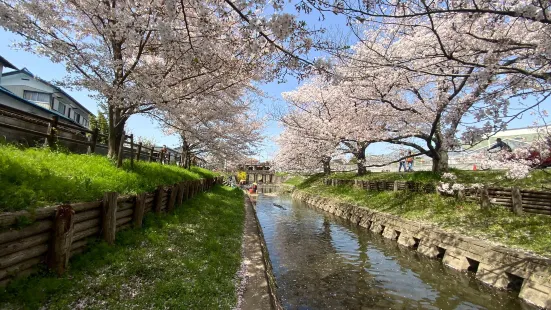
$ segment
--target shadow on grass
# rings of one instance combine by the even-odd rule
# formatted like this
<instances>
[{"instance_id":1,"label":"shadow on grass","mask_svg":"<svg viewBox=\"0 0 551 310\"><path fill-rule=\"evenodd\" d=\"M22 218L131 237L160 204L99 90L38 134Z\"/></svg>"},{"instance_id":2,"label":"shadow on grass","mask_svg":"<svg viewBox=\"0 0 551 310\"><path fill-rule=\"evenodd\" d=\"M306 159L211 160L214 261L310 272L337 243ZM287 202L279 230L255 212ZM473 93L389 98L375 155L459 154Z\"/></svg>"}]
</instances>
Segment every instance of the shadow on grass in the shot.
<instances>
[{"instance_id":1,"label":"shadow on grass","mask_svg":"<svg viewBox=\"0 0 551 310\"><path fill-rule=\"evenodd\" d=\"M236 303L234 277L240 265L241 238L244 213L242 192L216 186L211 192L202 194L178 207L173 214L156 215L151 213L146 217L143 230L129 230L118 232L115 247L99 242L90 247L89 251L72 259L69 272L61 278L44 271L29 278L15 281L0 293L0 309L38 309L48 303L48 308L124 308L189 308L204 309L223 308L230 309Z\"/></svg>"}]
</instances>

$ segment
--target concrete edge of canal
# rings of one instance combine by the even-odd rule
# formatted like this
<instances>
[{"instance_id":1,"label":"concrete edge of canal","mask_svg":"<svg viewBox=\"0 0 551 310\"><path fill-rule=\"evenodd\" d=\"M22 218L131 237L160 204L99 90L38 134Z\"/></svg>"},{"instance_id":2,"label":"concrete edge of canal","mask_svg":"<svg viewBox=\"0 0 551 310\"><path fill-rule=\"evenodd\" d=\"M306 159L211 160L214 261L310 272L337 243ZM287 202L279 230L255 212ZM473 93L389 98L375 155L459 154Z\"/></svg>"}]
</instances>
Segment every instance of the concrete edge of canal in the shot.
<instances>
[{"instance_id":1,"label":"concrete edge of canal","mask_svg":"<svg viewBox=\"0 0 551 310\"><path fill-rule=\"evenodd\" d=\"M546 309L551 309L551 260L535 256L518 251L494 245L489 242L445 231L435 227L408 220L392 215L343 202L336 199L318 196L295 189L292 193L292 198L300 200L312 207L320 209L350 221L355 224L370 230L409 248L429 257L441 259L446 266L462 271L471 271L476 273L476 278L486 284L501 289L511 288L519 291L519 297L527 302Z\"/></svg>"},{"instance_id":2,"label":"concrete edge of canal","mask_svg":"<svg viewBox=\"0 0 551 310\"><path fill-rule=\"evenodd\" d=\"M240 298L241 300L239 309L246 310L268 309L279 310L283 310L277 291L277 287L273 273L270 259L263 233L256 212L256 206L255 199L246 193L245 194L244 202L246 213L243 241L243 254L244 268L242 277L245 279Z\"/></svg>"}]
</instances>

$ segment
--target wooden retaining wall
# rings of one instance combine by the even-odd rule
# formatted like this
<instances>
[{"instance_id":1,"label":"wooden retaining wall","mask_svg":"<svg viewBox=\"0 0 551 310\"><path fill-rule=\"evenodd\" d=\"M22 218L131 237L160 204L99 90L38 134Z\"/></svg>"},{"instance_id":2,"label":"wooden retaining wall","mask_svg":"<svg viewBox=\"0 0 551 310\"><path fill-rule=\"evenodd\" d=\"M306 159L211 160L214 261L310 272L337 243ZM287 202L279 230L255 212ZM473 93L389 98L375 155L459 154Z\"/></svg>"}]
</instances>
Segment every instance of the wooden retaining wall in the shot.
<instances>
[{"instance_id":1,"label":"wooden retaining wall","mask_svg":"<svg viewBox=\"0 0 551 310\"><path fill-rule=\"evenodd\" d=\"M118 231L132 227L141 228L144 216L149 212L169 212L186 200L223 182L223 177L186 181L168 186L160 186L154 193L143 193L131 196L120 196L116 193L106 193L103 200L40 208L33 212L23 211L8 213L0 213L0 287L4 286L14 279L26 276L37 271L40 265L46 263L50 269L62 274L68 266L69 258L86 250L88 244L92 238L101 238L109 243L114 243ZM34 221L29 225L19 229L21 222Z\"/></svg>"},{"instance_id":2,"label":"wooden retaining wall","mask_svg":"<svg viewBox=\"0 0 551 310\"><path fill-rule=\"evenodd\" d=\"M492 204L504 207L512 210L515 203L523 212L534 214L551 215L551 192L530 190L514 188L488 187L488 196ZM432 184L426 184L408 181L374 181L358 180L336 179L327 178L323 180L324 185L332 186L351 185L369 191L401 191L405 190L415 192L422 192L431 193L436 192L436 186ZM476 199L480 199L480 191L473 189L467 189L465 193L466 198ZM513 193L516 189L520 194L519 199L514 200Z\"/></svg>"}]
</instances>

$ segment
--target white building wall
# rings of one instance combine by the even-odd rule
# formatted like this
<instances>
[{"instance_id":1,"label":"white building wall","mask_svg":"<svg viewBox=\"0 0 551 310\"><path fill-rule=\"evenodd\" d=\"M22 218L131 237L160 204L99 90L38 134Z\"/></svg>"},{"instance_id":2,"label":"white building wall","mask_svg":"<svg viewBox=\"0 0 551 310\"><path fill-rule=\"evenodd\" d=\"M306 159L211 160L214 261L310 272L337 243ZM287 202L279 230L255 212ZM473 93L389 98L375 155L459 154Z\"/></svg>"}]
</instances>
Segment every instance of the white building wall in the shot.
<instances>
[{"instance_id":1,"label":"white building wall","mask_svg":"<svg viewBox=\"0 0 551 310\"><path fill-rule=\"evenodd\" d=\"M1 85L12 92L19 97L24 98L24 90L48 93L52 96L53 100L49 104L38 102L35 103L47 109L54 110L59 112L59 106L60 100L66 107L64 113L64 115L76 121L75 111L80 115L80 119L79 123L85 127L89 127L89 123L90 115L76 103L63 94L59 92L54 88L45 83L26 74L20 73L2 77Z\"/></svg>"}]
</instances>

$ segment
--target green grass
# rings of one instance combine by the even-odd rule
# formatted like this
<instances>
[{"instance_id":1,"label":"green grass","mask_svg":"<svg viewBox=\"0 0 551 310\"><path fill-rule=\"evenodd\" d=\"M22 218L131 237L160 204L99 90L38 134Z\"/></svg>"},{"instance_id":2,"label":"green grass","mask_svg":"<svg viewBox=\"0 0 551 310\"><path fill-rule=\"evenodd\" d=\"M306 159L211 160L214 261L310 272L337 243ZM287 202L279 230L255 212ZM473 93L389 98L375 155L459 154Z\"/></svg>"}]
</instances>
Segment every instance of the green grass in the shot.
<instances>
[{"instance_id":1,"label":"green grass","mask_svg":"<svg viewBox=\"0 0 551 310\"><path fill-rule=\"evenodd\" d=\"M380 192L360 190L351 186L339 186L335 187L323 185L321 181L322 176L317 175L309 178L297 186L298 189L317 195L336 198L342 201L350 202L360 206L400 216L409 219L436 225L451 232L455 232L496 242L512 247L551 257L551 216L539 215L531 215L517 216L505 208L494 206L487 210L481 209L479 205L473 202L458 201L453 197L446 197L435 194L427 194L402 191L396 192L390 191Z\"/></svg>"},{"instance_id":2,"label":"green grass","mask_svg":"<svg viewBox=\"0 0 551 310\"><path fill-rule=\"evenodd\" d=\"M296 186L304 182L305 178L301 176L294 176L283 182L285 184L292 185Z\"/></svg>"},{"instance_id":3,"label":"green grass","mask_svg":"<svg viewBox=\"0 0 551 310\"><path fill-rule=\"evenodd\" d=\"M486 171L475 171L451 169L450 172L457 176L456 183L485 183L492 186L505 187L518 186L523 188L536 189L551 189L551 169L533 171L528 178L517 180L507 179L505 176L505 171L498 170ZM403 173L395 172L372 172L362 176L358 176L353 172L331 174L330 178L345 179L372 180L373 181L381 180L396 181L413 181L423 183L437 183L440 181L449 182L449 180L442 180L441 174L434 173L429 171L418 171L414 172Z\"/></svg>"},{"instance_id":4,"label":"green grass","mask_svg":"<svg viewBox=\"0 0 551 310\"><path fill-rule=\"evenodd\" d=\"M61 278L45 273L12 282L6 289L0 292L0 309L37 309L45 306L50 309L230 309L236 305L235 277L241 262L241 243L244 219L243 196L241 190L218 186L208 193L204 193L178 207L173 214L156 215L152 214L145 218L144 230L129 230L118 233L115 247L98 242L88 252L71 259L69 272Z\"/></svg>"},{"instance_id":5,"label":"green grass","mask_svg":"<svg viewBox=\"0 0 551 310\"><path fill-rule=\"evenodd\" d=\"M32 148L22 149L9 145L0 145L0 212L23 210L31 210L38 207L55 204L95 200L101 198L104 192L113 191L123 194L130 194L153 191L157 185L173 184L188 179L194 179L212 177L213 173L205 169L194 167L189 171L176 166L161 165L157 163L139 162L134 161L134 168L130 169L130 161L125 161L122 169L117 169L113 162L104 156L96 155L88 155L54 152L44 148Z\"/></svg>"}]
</instances>

